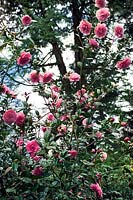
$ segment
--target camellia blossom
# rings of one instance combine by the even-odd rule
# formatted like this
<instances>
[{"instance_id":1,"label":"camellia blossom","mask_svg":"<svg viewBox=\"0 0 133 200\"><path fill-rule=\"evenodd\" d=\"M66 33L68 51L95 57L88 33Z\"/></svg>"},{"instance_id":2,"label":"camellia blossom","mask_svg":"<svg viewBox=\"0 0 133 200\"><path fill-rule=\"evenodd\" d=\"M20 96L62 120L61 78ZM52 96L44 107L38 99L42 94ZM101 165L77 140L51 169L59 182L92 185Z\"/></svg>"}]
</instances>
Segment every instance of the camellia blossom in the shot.
<instances>
[{"instance_id":1,"label":"camellia blossom","mask_svg":"<svg viewBox=\"0 0 133 200\"><path fill-rule=\"evenodd\" d=\"M52 81L53 77L53 73L49 72L45 72L43 76L43 83L48 83Z\"/></svg>"},{"instance_id":2,"label":"camellia blossom","mask_svg":"<svg viewBox=\"0 0 133 200\"><path fill-rule=\"evenodd\" d=\"M101 9L97 10L96 14L96 18L101 22L105 22L110 16L110 12L108 8L99 8Z\"/></svg>"},{"instance_id":3,"label":"camellia blossom","mask_svg":"<svg viewBox=\"0 0 133 200\"><path fill-rule=\"evenodd\" d=\"M22 112L18 112L17 114L17 118L15 122L18 126L22 126L24 124L25 120L25 114Z\"/></svg>"},{"instance_id":4,"label":"camellia blossom","mask_svg":"<svg viewBox=\"0 0 133 200\"><path fill-rule=\"evenodd\" d=\"M61 107L63 100L64 99L61 98L57 99L56 103L55 104L55 105L57 109Z\"/></svg>"},{"instance_id":5,"label":"camellia blossom","mask_svg":"<svg viewBox=\"0 0 133 200\"><path fill-rule=\"evenodd\" d=\"M82 87L80 91L79 89L76 93L77 96L79 101L81 104L86 101L88 96L85 89L83 88Z\"/></svg>"},{"instance_id":6,"label":"camellia blossom","mask_svg":"<svg viewBox=\"0 0 133 200\"><path fill-rule=\"evenodd\" d=\"M17 116L17 114L15 110L11 109L7 110L3 115L3 119L7 124L11 124L16 122Z\"/></svg>"},{"instance_id":7,"label":"camellia blossom","mask_svg":"<svg viewBox=\"0 0 133 200\"><path fill-rule=\"evenodd\" d=\"M109 118L110 123L111 122L114 122L116 120L114 119L116 118L113 117Z\"/></svg>"},{"instance_id":8,"label":"camellia blossom","mask_svg":"<svg viewBox=\"0 0 133 200\"><path fill-rule=\"evenodd\" d=\"M11 90L8 88L10 87L8 87L4 84L2 85L0 85L0 93L6 94L7 95L11 95L12 98L16 98L16 94Z\"/></svg>"},{"instance_id":9,"label":"camellia blossom","mask_svg":"<svg viewBox=\"0 0 133 200\"><path fill-rule=\"evenodd\" d=\"M117 24L116 26L115 24L114 31L114 35L118 37L119 38L123 38L124 34L124 29L122 25L121 24Z\"/></svg>"},{"instance_id":10,"label":"camellia blossom","mask_svg":"<svg viewBox=\"0 0 133 200\"><path fill-rule=\"evenodd\" d=\"M28 15L26 15L22 17L22 24L25 26L27 26L31 24L32 22L32 18Z\"/></svg>"},{"instance_id":11,"label":"camellia blossom","mask_svg":"<svg viewBox=\"0 0 133 200\"><path fill-rule=\"evenodd\" d=\"M59 94L57 92L53 91L52 90L51 97L53 99L58 99Z\"/></svg>"},{"instance_id":12,"label":"camellia blossom","mask_svg":"<svg viewBox=\"0 0 133 200\"><path fill-rule=\"evenodd\" d=\"M99 184L97 183L93 184L93 182L90 186L90 189L94 191L99 198L102 198L103 196L103 192Z\"/></svg>"},{"instance_id":13,"label":"camellia blossom","mask_svg":"<svg viewBox=\"0 0 133 200\"><path fill-rule=\"evenodd\" d=\"M117 62L117 64L116 64L118 69L124 69L128 68L131 63L131 59L128 57L127 57L122 60Z\"/></svg>"},{"instance_id":14,"label":"camellia blossom","mask_svg":"<svg viewBox=\"0 0 133 200\"><path fill-rule=\"evenodd\" d=\"M43 175L43 168L40 166L36 167L35 167L33 171L32 169L32 175L36 176L40 176Z\"/></svg>"},{"instance_id":15,"label":"camellia blossom","mask_svg":"<svg viewBox=\"0 0 133 200\"><path fill-rule=\"evenodd\" d=\"M62 124L57 128L57 130L60 134L65 133L66 133L67 129L66 125Z\"/></svg>"},{"instance_id":16,"label":"camellia blossom","mask_svg":"<svg viewBox=\"0 0 133 200\"><path fill-rule=\"evenodd\" d=\"M39 162L42 158L42 156L35 155L31 155L31 157L34 161Z\"/></svg>"},{"instance_id":17,"label":"camellia blossom","mask_svg":"<svg viewBox=\"0 0 133 200\"><path fill-rule=\"evenodd\" d=\"M96 137L99 139L101 139L103 136L104 135L100 132L96 132Z\"/></svg>"},{"instance_id":18,"label":"camellia blossom","mask_svg":"<svg viewBox=\"0 0 133 200\"><path fill-rule=\"evenodd\" d=\"M23 145L24 143L24 142L23 138L19 138L16 142L16 146L19 147Z\"/></svg>"},{"instance_id":19,"label":"camellia blossom","mask_svg":"<svg viewBox=\"0 0 133 200\"><path fill-rule=\"evenodd\" d=\"M80 89L82 90L78 90L77 93L76 93L79 98L82 96L84 96L85 93L86 95L86 89L82 88Z\"/></svg>"},{"instance_id":20,"label":"camellia blossom","mask_svg":"<svg viewBox=\"0 0 133 200\"><path fill-rule=\"evenodd\" d=\"M31 52L27 52L23 51L20 55L21 56L17 58L17 64L21 66L23 66L29 63L32 57L33 56L29 53Z\"/></svg>"},{"instance_id":21,"label":"camellia blossom","mask_svg":"<svg viewBox=\"0 0 133 200\"><path fill-rule=\"evenodd\" d=\"M33 155L35 154L41 149L38 143L34 138L33 140L29 141L27 141L26 146L26 148L27 152Z\"/></svg>"},{"instance_id":22,"label":"camellia blossom","mask_svg":"<svg viewBox=\"0 0 133 200\"><path fill-rule=\"evenodd\" d=\"M43 126L42 128L41 126L41 130L44 132L48 131L47 130L47 127Z\"/></svg>"},{"instance_id":23,"label":"camellia blossom","mask_svg":"<svg viewBox=\"0 0 133 200\"><path fill-rule=\"evenodd\" d=\"M84 118L86 119L83 119L82 124L85 128L90 128L94 125L91 124L88 124L88 118Z\"/></svg>"},{"instance_id":24,"label":"camellia blossom","mask_svg":"<svg viewBox=\"0 0 133 200\"><path fill-rule=\"evenodd\" d=\"M54 121L55 119L54 115L52 113L48 113L47 115L47 119L50 121Z\"/></svg>"},{"instance_id":25,"label":"camellia blossom","mask_svg":"<svg viewBox=\"0 0 133 200\"><path fill-rule=\"evenodd\" d=\"M107 30L106 24L102 24L98 23L94 30L95 35L100 39L104 38L106 36L107 32L108 28Z\"/></svg>"},{"instance_id":26,"label":"camellia blossom","mask_svg":"<svg viewBox=\"0 0 133 200\"><path fill-rule=\"evenodd\" d=\"M83 19L83 21L82 19L79 25L79 29L81 33L85 35L89 35L91 31L92 27L92 24L89 22Z\"/></svg>"},{"instance_id":27,"label":"camellia blossom","mask_svg":"<svg viewBox=\"0 0 133 200\"><path fill-rule=\"evenodd\" d=\"M106 6L106 0L95 0L95 6L99 8L102 8Z\"/></svg>"},{"instance_id":28,"label":"camellia blossom","mask_svg":"<svg viewBox=\"0 0 133 200\"><path fill-rule=\"evenodd\" d=\"M72 82L78 82L80 79L80 75L77 73L71 73L69 77L69 81Z\"/></svg>"},{"instance_id":29,"label":"camellia blossom","mask_svg":"<svg viewBox=\"0 0 133 200\"><path fill-rule=\"evenodd\" d=\"M76 158L78 154L79 153L75 150L69 150L68 153L71 157L72 158Z\"/></svg>"},{"instance_id":30,"label":"camellia blossom","mask_svg":"<svg viewBox=\"0 0 133 200\"><path fill-rule=\"evenodd\" d=\"M9 94L12 98L16 98L17 95L13 92L15 91L10 90L9 93L6 94Z\"/></svg>"},{"instance_id":31,"label":"camellia blossom","mask_svg":"<svg viewBox=\"0 0 133 200\"><path fill-rule=\"evenodd\" d=\"M105 161L107 158L107 153L105 152L101 152L100 156L100 160L103 161Z\"/></svg>"},{"instance_id":32,"label":"camellia blossom","mask_svg":"<svg viewBox=\"0 0 133 200\"><path fill-rule=\"evenodd\" d=\"M65 115L60 116L60 120L63 121L65 121L69 119L69 115L65 114Z\"/></svg>"},{"instance_id":33,"label":"camellia blossom","mask_svg":"<svg viewBox=\"0 0 133 200\"><path fill-rule=\"evenodd\" d=\"M60 88L57 86L53 84L50 88L51 88L52 91L59 93L61 89L62 88Z\"/></svg>"},{"instance_id":34,"label":"camellia blossom","mask_svg":"<svg viewBox=\"0 0 133 200\"><path fill-rule=\"evenodd\" d=\"M123 121L120 123L122 127L127 127L128 123Z\"/></svg>"},{"instance_id":35,"label":"camellia blossom","mask_svg":"<svg viewBox=\"0 0 133 200\"><path fill-rule=\"evenodd\" d=\"M10 94L10 89L4 84L2 85L0 85L0 92L6 94Z\"/></svg>"},{"instance_id":36,"label":"camellia blossom","mask_svg":"<svg viewBox=\"0 0 133 200\"><path fill-rule=\"evenodd\" d=\"M86 127L88 124L88 118L85 118L84 120L83 118L82 125Z\"/></svg>"},{"instance_id":37,"label":"camellia blossom","mask_svg":"<svg viewBox=\"0 0 133 200\"><path fill-rule=\"evenodd\" d=\"M130 138L129 137L125 137L124 140L124 142L128 143L130 140Z\"/></svg>"},{"instance_id":38,"label":"camellia blossom","mask_svg":"<svg viewBox=\"0 0 133 200\"><path fill-rule=\"evenodd\" d=\"M40 76L39 72L38 72L35 70L33 70L29 75L29 77L32 83L33 82L34 83L38 83L40 79Z\"/></svg>"},{"instance_id":39,"label":"camellia blossom","mask_svg":"<svg viewBox=\"0 0 133 200\"><path fill-rule=\"evenodd\" d=\"M94 39L89 39L88 41L90 46L93 48L99 48L99 43Z\"/></svg>"}]
</instances>

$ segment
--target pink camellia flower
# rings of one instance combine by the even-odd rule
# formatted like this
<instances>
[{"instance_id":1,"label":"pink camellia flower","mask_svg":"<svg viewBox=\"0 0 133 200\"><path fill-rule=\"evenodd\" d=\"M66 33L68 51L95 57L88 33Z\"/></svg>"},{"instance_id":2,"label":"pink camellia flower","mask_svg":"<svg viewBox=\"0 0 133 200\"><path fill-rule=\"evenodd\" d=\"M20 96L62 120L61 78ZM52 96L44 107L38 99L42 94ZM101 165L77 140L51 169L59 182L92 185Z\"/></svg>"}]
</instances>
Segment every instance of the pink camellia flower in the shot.
<instances>
[{"instance_id":1,"label":"pink camellia flower","mask_svg":"<svg viewBox=\"0 0 133 200\"><path fill-rule=\"evenodd\" d=\"M43 174L43 168L40 166L36 167L35 167L33 171L32 169L32 175L37 176L42 176Z\"/></svg>"},{"instance_id":2,"label":"pink camellia flower","mask_svg":"<svg viewBox=\"0 0 133 200\"><path fill-rule=\"evenodd\" d=\"M80 79L80 75L77 73L71 73L69 77L69 81L72 82L78 82Z\"/></svg>"},{"instance_id":3,"label":"pink camellia flower","mask_svg":"<svg viewBox=\"0 0 133 200\"><path fill-rule=\"evenodd\" d=\"M27 141L26 145L26 149L28 153L29 153L33 156L34 155L41 149L38 143L34 138L33 140L29 141Z\"/></svg>"},{"instance_id":4,"label":"pink camellia flower","mask_svg":"<svg viewBox=\"0 0 133 200\"><path fill-rule=\"evenodd\" d=\"M23 51L20 55L21 56L17 58L17 63L18 65L23 66L29 63L32 57L32 55L28 52Z\"/></svg>"},{"instance_id":5,"label":"pink camellia flower","mask_svg":"<svg viewBox=\"0 0 133 200\"><path fill-rule=\"evenodd\" d=\"M52 113L48 113L47 115L47 119L50 121L54 121L55 119L54 115Z\"/></svg>"},{"instance_id":6,"label":"pink camellia flower","mask_svg":"<svg viewBox=\"0 0 133 200\"><path fill-rule=\"evenodd\" d=\"M42 83L43 83L43 74L39 73L39 82Z\"/></svg>"},{"instance_id":7,"label":"pink camellia flower","mask_svg":"<svg viewBox=\"0 0 133 200\"><path fill-rule=\"evenodd\" d=\"M6 111L3 115L3 119L7 124L11 124L16 122L17 116L16 110L15 112L13 109L10 109Z\"/></svg>"},{"instance_id":8,"label":"pink camellia flower","mask_svg":"<svg viewBox=\"0 0 133 200\"><path fill-rule=\"evenodd\" d=\"M32 159L37 162L39 162L42 158L42 156L35 155L31 155Z\"/></svg>"},{"instance_id":9,"label":"pink camellia flower","mask_svg":"<svg viewBox=\"0 0 133 200\"><path fill-rule=\"evenodd\" d=\"M96 15L97 19L101 22L105 22L110 16L110 12L108 8L99 8L101 9L97 10Z\"/></svg>"},{"instance_id":10,"label":"pink camellia flower","mask_svg":"<svg viewBox=\"0 0 133 200\"><path fill-rule=\"evenodd\" d=\"M57 99L56 103L55 104L55 105L57 109L61 107L63 100L64 99L61 98Z\"/></svg>"},{"instance_id":11,"label":"pink camellia flower","mask_svg":"<svg viewBox=\"0 0 133 200\"><path fill-rule=\"evenodd\" d=\"M10 94L10 89L4 84L0 86L0 92L1 92L5 94Z\"/></svg>"},{"instance_id":12,"label":"pink camellia flower","mask_svg":"<svg viewBox=\"0 0 133 200\"><path fill-rule=\"evenodd\" d=\"M127 127L127 122L122 121L120 124L122 127Z\"/></svg>"},{"instance_id":13,"label":"pink camellia flower","mask_svg":"<svg viewBox=\"0 0 133 200\"><path fill-rule=\"evenodd\" d=\"M104 135L100 132L96 132L96 137L99 139L101 139L103 136Z\"/></svg>"},{"instance_id":14,"label":"pink camellia flower","mask_svg":"<svg viewBox=\"0 0 133 200\"><path fill-rule=\"evenodd\" d=\"M47 127L43 127L45 126L41 127L41 129L44 133L45 132L47 131Z\"/></svg>"},{"instance_id":15,"label":"pink camellia flower","mask_svg":"<svg viewBox=\"0 0 133 200\"><path fill-rule=\"evenodd\" d=\"M38 72L35 70L33 70L29 75L29 77L32 83L33 82L34 83L38 83L40 79L40 76L39 72Z\"/></svg>"},{"instance_id":16,"label":"pink camellia flower","mask_svg":"<svg viewBox=\"0 0 133 200\"><path fill-rule=\"evenodd\" d=\"M65 133L66 133L67 129L66 125L62 124L57 128L57 130L60 134Z\"/></svg>"},{"instance_id":17,"label":"pink camellia flower","mask_svg":"<svg viewBox=\"0 0 133 200\"><path fill-rule=\"evenodd\" d=\"M100 160L103 161L105 161L107 158L107 153L105 152L101 152L100 156Z\"/></svg>"},{"instance_id":18,"label":"pink camellia flower","mask_svg":"<svg viewBox=\"0 0 133 200\"><path fill-rule=\"evenodd\" d=\"M92 149L91 151L92 153L96 153L96 149Z\"/></svg>"},{"instance_id":19,"label":"pink camellia flower","mask_svg":"<svg viewBox=\"0 0 133 200\"><path fill-rule=\"evenodd\" d=\"M5 84L1 85L0 86L0 92L4 94L9 95L13 98L16 98L16 93L15 95L14 91L10 90Z\"/></svg>"},{"instance_id":20,"label":"pink camellia flower","mask_svg":"<svg viewBox=\"0 0 133 200\"><path fill-rule=\"evenodd\" d=\"M51 97L53 99L57 99L59 95L57 92L53 91L52 90Z\"/></svg>"},{"instance_id":21,"label":"pink camellia flower","mask_svg":"<svg viewBox=\"0 0 133 200\"><path fill-rule=\"evenodd\" d=\"M124 69L128 68L131 63L131 59L128 57L127 57L122 60L117 62L116 64L118 69Z\"/></svg>"},{"instance_id":22,"label":"pink camellia flower","mask_svg":"<svg viewBox=\"0 0 133 200\"><path fill-rule=\"evenodd\" d=\"M22 24L25 26L27 26L31 24L32 22L32 18L28 15L26 15L22 17Z\"/></svg>"},{"instance_id":23,"label":"pink camellia flower","mask_svg":"<svg viewBox=\"0 0 133 200\"><path fill-rule=\"evenodd\" d=\"M86 119L83 119L82 124L85 128L90 128L94 125L91 124L88 124L88 118L84 118Z\"/></svg>"},{"instance_id":24,"label":"pink camellia flower","mask_svg":"<svg viewBox=\"0 0 133 200\"><path fill-rule=\"evenodd\" d=\"M82 124L83 125L85 126L88 125L88 118L84 118L86 119L83 119Z\"/></svg>"},{"instance_id":25,"label":"pink camellia flower","mask_svg":"<svg viewBox=\"0 0 133 200\"><path fill-rule=\"evenodd\" d=\"M107 32L108 28L107 30L106 24L102 24L98 23L94 30L95 35L100 39L104 38L106 36Z\"/></svg>"},{"instance_id":26,"label":"pink camellia flower","mask_svg":"<svg viewBox=\"0 0 133 200\"><path fill-rule=\"evenodd\" d=\"M59 93L61 89L57 86L53 84L50 88L51 88L52 91Z\"/></svg>"},{"instance_id":27,"label":"pink camellia flower","mask_svg":"<svg viewBox=\"0 0 133 200\"><path fill-rule=\"evenodd\" d=\"M99 8L102 8L106 6L106 0L95 0L95 6Z\"/></svg>"},{"instance_id":28,"label":"pink camellia flower","mask_svg":"<svg viewBox=\"0 0 133 200\"><path fill-rule=\"evenodd\" d=\"M70 117L66 114L61 116L60 115L60 120L63 121L70 119L68 118Z\"/></svg>"},{"instance_id":29,"label":"pink camellia flower","mask_svg":"<svg viewBox=\"0 0 133 200\"><path fill-rule=\"evenodd\" d=\"M85 20L81 20L80 24L79 25L79 29L81 33L85 35L89 35L91 31L92 27L92 24L89 22Z\"/></svg>"},{"instance_id":30,"label":"pink camellia flower","mask_svg":"<svg viewBox=\"0 0 133 200\"><path fill-rule=\"evenodd\" d=\"M82 90L78 90L77 93L76 93L79 98L85 94L86 93L86 89L82 88L80 89Z\"/></svg>"},{"instance_id":31,"label":"pink camellia flower","mask_svg":"<svg viewBox=\"0 0 133 200\"><path fill-rule=\"evenodd\" d=\"M114 122L115 120L114 116L113 118L112 116L109 120L110 122Z\"/></svg>"},{"instance_id":32,"label":"pink camellia flower","mask_svg":"<svg viewBox=\"0 0 133 200\"><path fill-rule=\"evenodd\" d=\"M17 113L17 117L16 122L15 120L16 125L21 126L24 124L25 120L25 114L23 112L19 112Z\"/></svg>"},{"instance_id":33,"label":"pink camellia flower","mask_svg":"<svg viewBox=\"0 0 133 200\"><path fill-rule=\"evenodd\" d=\"M77 96L79 101L81 104L86 101L88 96L86 92L86 89L82 88L80 89L82 90L78 90L76 93Z\"/></svg>"},{"instance_id":34,"label":"pink camellia flower","mask_svg":"<svg viewBox=\"0 0 133 200\"><path fill-rule=\"evenodd\" d=\"M19 138L16 142L16 146L19 147L23 145L24 143L24 142L23 138Z\"/></svg>"},{"instance_id":35,"label":"pink camellia flower","mask_svg":"<svg viewBox=\"0 0 133 200\"><path fill-rule=\"evenodd\" d=\"M49 72L45 72L43 76L43 83L48 83L52 81L53 77L53 73Z\"/></svg>"},{"instance_id":36,"label":"pink camellia flower","mask_svg":"<svg viewBox=\"0 0 133 200\"><path fill-rule=\"evenodd\" d=\"M13 92L15 91L10 90L9 95L11 95L12 98L16 98L17 95Z\"/></svg>"},{"instance_id":37,"label":"pink camellia flower","mask_svg":"<svg viewBox=\"0 0 133 200\"><path fill-rule=\"evenodd\" d=\"M124 140L124 142L128 143L130 140L130 138L129 137L125 137Z\"/></svg>"},{"instance_id":38,"label":"pink camellia flower","mask_svg":"<svg viewBox=\"0 0 133 200\"><path fill-rule=\"evenodd\" d=\"M99 43L94 39L89 39L88 41L90 46L93 48L99 48Z\"/></svg>"},{"instance_id":39,"label":"pink camellia flower","mask_svg":"<svg viewBox=\"0 0 133 200\"><path fill-rule=\"evenodd\" d=\"M68 153L71 157L72 158L76 158L78 154L79 153L75 150L69 150Z\"/></svg>"},{"instance_id":40,"label":"pink camellia flower","mask_svg":"<svg viewBox=\"0 0 133 200\"><path fill-rule=\"evenodd\" d=\"M119 38L123 38L124 34L124 29L122 25L121 24L117 24L116 26L115 24L114 31L114 35L118 37Z\"/></svg>"},{"instance_id":41,"label":"pink camellia flower","mask_svg":"<svg viewBox=\"0 0 133 200\"><path fill-rule=\"evenodd\" d=\"M92 184L90 185L90 189L94 191L99 198L102 198L103 196L103 192L99 184L97 182L96 184Z\"/></svg>"},{"instance_id":42,"label":"pink camellia flower","mask_svg":"<svg viewBox=\"0 0 133 200\"><path fill-rule=\"evenodd\" d=\"M85 95L79 99L79 103L81 104L87 100L87 94L85 97Z\"/></svg>"}]
</instances>

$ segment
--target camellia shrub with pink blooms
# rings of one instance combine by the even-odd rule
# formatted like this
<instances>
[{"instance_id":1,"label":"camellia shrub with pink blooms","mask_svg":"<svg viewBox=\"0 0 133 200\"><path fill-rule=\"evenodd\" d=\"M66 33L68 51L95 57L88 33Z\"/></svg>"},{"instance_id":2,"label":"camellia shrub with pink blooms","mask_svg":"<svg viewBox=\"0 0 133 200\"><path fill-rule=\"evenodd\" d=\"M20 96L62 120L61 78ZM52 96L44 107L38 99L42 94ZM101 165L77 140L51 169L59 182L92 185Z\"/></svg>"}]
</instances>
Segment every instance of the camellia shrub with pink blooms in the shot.
<instances>
[{"instance_id":1,"label":"camellia shrub with pink blooms","mask_svg":"<svg viewBox=\"0 0 133 200\"><path fill-rule=\"evenodd\" d=\"M109 2L102 0L96 0L91 3L87 1L77 1L69 5L70 13L65 14L64 18L59 18L58 11L64 12L64 6L69 6L62 2L53 7L53 2L38 1L33 3L26 1L20 4L21 12L20 11L21 20L18 19L18 26L14 32L3 24L3 31L7 34L3 36L3 41L6 40L7 48L11 55L7 61L3 61L0 90L1 97L0 118L0 200L7 200L101 200L132 200L132 194L133 183L132 172L133 174L132 150L133 144L132 119L122 109L121 103L128 99L131 93L129 81L124 85L125 79L132 69L132 59L130 54L127 50L129 47L130 41L123 25L118 23L112 24L111 18L114 12L108 7ZM61 33L64 40L66 36L64 32L69 29L69 33L73 31L75 45L71 45L71 52L65 62L61 52L68 46L61 46L64 41L60 41L59 33ZM69 25L66 30L60 19L65 20L67 18ZM35 106L34 97L38 97L42 100L37 100L37 106ZM49 54L45 48L48 44L50 49ZM56 24L54 20L55 15L58 19ZM65 57L68 54L64 52ZM119 85L123 83L122 87Z\"/></svg>"}]
</instances>

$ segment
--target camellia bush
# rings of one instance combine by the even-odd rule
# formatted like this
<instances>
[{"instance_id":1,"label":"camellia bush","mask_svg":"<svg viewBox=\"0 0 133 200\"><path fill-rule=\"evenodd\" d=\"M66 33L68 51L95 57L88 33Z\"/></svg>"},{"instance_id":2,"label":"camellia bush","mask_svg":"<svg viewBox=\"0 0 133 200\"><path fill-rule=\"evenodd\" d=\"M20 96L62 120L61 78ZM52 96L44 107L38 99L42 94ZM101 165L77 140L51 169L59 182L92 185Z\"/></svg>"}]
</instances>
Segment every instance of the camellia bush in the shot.
<instances>
[{"instance_id":1,"label":"camellia bush","mask_svg":"<svg viewBox=\"0 0 133 200\"><path fill-rule=\"evenodd\" d=\"M123 100L123 96L128 90L124 92L125 84L122 89L118 89L120 80L125 80L125 77L130 70L132 62L130 55L125 53L124 49L130 42L130 40L125 32L123 24L109 24L111 13L106 0L96 0L93 3L93 13L91 21L84 18L81 20L76 29L77 35L81 42L81 46L72 48L75 54L79 50L82 54L83 62L79 61L76 63L77 67L72 66L64 73L60 65L60 75L57 75L54 66L50 69L45 68L45 59L43 53L32 37L32 25L35 33L38 22L28 15L23 15L19 23L20 29L18 32L12 32L3 24L3 30L6 35L6 39L3 35L2 41L6 40L6 45L4 42L3 48L7 45L8 50L12 55L10 60L1 61L3 69L3 77L1 74L1 82L0 89L1 97L0 116L1 120L0 127L0 200L68 200L72 199L95 200L101 199L110 200L131 200L133 197L133 176L132 131L129 125L129 117L116 104L119 98ZM29 102L30 94L26 91L26 87L31 87L34 93L42 97L43 102L41 110L32 106ZM19 101L17 92L16 83L18 88L21 83L24 86L23 101ZM12 74L14 69L18 69L16 75L18 79ZM61 60L60 54L55 54ZM47 35L51 34L50 29Z\"/></svg>"}]
</instances>

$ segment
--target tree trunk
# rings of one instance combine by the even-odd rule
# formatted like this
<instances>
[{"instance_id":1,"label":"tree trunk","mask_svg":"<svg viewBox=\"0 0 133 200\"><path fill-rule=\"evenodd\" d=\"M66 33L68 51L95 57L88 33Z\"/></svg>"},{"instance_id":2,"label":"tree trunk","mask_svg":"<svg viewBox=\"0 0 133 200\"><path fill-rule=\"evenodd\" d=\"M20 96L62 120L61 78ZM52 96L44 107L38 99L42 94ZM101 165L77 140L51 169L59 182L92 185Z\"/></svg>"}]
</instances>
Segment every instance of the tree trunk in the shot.
<instances>
[{"instance_id":1,"label":"tree trunk","mask_svg":"<svg viewBox=\"0 0 133 200\"><path fill-rule=\"evenodd\" d=\"M83 64L83 51L81 47L82 47L82 34L78 31L78 27L82 18L82 14L85 4L83 1L80 5L77 0L72 0L71 7L70 7L72 14L73 25L74 33L74 45L76 50L75 51L75 71L79 74L81 75L81 83L80 83L81 85L86 83L85 78L85 73L83 73L83 69L82 67L82 71L79 65L79 63Z\"/></svg>"}]
</instances>

